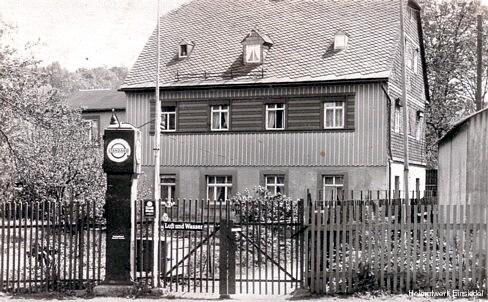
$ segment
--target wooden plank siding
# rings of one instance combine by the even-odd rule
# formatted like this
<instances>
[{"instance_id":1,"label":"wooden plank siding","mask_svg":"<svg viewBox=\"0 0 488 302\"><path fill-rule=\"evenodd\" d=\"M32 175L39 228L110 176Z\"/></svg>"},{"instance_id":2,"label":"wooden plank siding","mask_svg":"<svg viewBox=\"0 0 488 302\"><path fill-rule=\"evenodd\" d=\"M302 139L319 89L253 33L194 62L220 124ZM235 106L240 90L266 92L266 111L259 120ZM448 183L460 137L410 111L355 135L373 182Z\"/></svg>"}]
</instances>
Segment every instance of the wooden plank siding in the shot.
<instances>
[{"instance_id":1,"label":"wooden plank siding","mask_svg":"<svg viewBox=\"0 0 488 302\"><path fill-rule=\"evenodd\" d=\"M417 64L418 70L416 74L412 69L407 67L406 74L407 78L406 83L408 103L409 119L409 127L413 132L413 136L409 136L409 157L411 161L421 164L425 163L425 132L426 126L424 117L422 122L423 134L420 140L416 140L414 127L410 127L417 122L416 115L417 110L425 111L425 92L422 61L419 53ZM388 93L391 99L401 98L402 92L401 87L401 66L400 47L398 46L393 57L393 62L391 75L388 84ZM405 11L411 10L413 15L406 13L404 17L405 31L407 42L409 47L420 48L419 26L418 21L419 15L410 7ZM391 141L392 157L399 159L403 159L404 155L403 145L403 126L401 121L400 134L394 131L394 122L395 103L391 104ZM401 120L403 122L403 107Z\"/></svg>"},{"instance_id":2,"label":"wooden plank siding","mask_svg":"<svg viewBox=\"0 0 488 302\"><path fill-rule=\"evenodd\" d=\"M265 117L264 108L263 102L259 100L249 100L240 100L232 102L231 113L231 131L258 131L264 129L264 121Z\"/></svg>"},{"instance_id":3,"label":"wooden plank siding","mask_svg":"<svg viewBox=\"0 0 488 302\"><path fill-rule=\"evenodd\" d=\"M191 129L191 133L162 133L162 166L338 166L386 166L387 160L386 145L388 141L386 136L387 118L386 98L381 88L381 83L366 83L368 84L302 86L298 87L270 87L262 88L161 91L162 100L178 102L177 131L187 130ZM346 124L352 129L330 130L320 129L321 109L317 111L313 99L336 94L344 94L355 95L346 106L349 110L346 122L352 117L353 124ZM286 131L264 131L264 101L267 96L287 97L287 112L298 121L287 125ZM231 132L202 132L208 129L208 119L202 115L208 109L209 100L231 99ZM126 92L128 97L128 122L137 126L147 123L150 119L150 100L155 94L151 92ZM143 157L143 165L153 165L153 137L149 135L150 124L142 128ZM306 101L300 102L301 97L307 97Z\"/></svg>"}]
</instances>

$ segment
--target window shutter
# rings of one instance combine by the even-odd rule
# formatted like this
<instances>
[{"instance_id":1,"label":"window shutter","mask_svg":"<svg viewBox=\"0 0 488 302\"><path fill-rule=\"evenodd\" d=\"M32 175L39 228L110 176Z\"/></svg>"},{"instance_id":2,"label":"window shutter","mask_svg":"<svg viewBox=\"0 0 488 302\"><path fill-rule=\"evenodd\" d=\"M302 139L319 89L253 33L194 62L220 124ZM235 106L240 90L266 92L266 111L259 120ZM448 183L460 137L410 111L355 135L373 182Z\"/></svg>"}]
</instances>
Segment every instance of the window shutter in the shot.
<instances>
[{"instance_id":1,"label":"window shutter","mask_svg":"<svg viewBox=\"0 0 488 302\"><path fill-rule=\"evenodd\" d=\"M354 129L355 127L355 95L348 95L347 97L346 95L345 116L345 128L348 129Z\"/></svg>"},{"instance_id":2,"label":"window shutter","mask_svg":"<svg viewBox=\"0 0 488 302\"><path fill-rule=\"evenodd\" d=\"M156 102L155 99L150 99L150 115L149 113L150 121L149 134L151 135L155 135L155 113L156 109L155 106Z\"/></svg>"}]
</instances>

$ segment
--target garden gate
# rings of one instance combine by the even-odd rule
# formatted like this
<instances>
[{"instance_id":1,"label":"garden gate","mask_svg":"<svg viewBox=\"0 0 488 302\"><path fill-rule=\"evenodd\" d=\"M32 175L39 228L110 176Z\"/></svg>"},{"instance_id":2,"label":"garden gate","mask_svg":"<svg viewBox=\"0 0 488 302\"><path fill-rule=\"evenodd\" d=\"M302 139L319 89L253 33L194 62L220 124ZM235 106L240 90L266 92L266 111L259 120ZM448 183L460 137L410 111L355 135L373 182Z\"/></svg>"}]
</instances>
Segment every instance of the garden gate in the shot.
<instances>
[{"instance_id":1,"label":"garden gate","mask_svg":"<svg viewBox=\"0 0 488 302\"><path fill-rule=\"evenodd\" d=\"M246 203L240 204L220 201L190 200L181 199L171 204L161 204L161 229L159 238L154 238L151 211L144 207L144 202L138 200L137 207L136 251L137 259L136 263L137 279L141 282L151 283L152 278L152 242L160 244L159 266L161 274L158 286L162 286L174 291L231 294L237 293L256 294L285 294L299 286L302 279L303 231L303 201L282 201L277 204L272 201L256 201L252 204Z\"/></svg>"}]
</instances>

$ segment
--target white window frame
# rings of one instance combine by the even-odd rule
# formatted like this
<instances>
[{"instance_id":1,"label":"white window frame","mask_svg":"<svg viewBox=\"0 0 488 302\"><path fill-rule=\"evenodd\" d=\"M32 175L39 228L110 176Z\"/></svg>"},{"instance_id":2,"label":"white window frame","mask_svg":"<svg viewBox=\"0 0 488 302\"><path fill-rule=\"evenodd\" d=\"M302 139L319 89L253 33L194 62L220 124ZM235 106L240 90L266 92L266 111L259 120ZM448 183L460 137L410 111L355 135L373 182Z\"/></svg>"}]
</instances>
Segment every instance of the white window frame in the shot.
<instances>
[{"instance_id":1,"label":"white window frame","mask_svg":"<svg viewBox=\"0 0 488 302\"><path fill-rule=\"evenodd\" d=\"M176 130L176 106L162 106L161 113L161 121L166 127L166 129L161 129L161 131L166 132L175 132ZM173 115L174 115L174 129L169 129L167 128L170 123L170 116ZM173 107L175 108L174 111L168 111L164 112L162 108Z\"/></svg>"},{"instance_id":2,"label":"white window frame","mask_svg":"<svg viewBox=\"0 0 488 302\"><path fill-rule=\"evenodd\" d=\"M326 199L326 188L333 188L337 189L341 188L344 193L345 188L344 190L345 184L344 185L345 180L345 176L343 175L335 174L333 175L322 175L322 200L325 201ZM333 178L333 183L331 184L326 184L325 181L326 178ZM338 178L342 178L342 183L337 183L337 180Z\"/></svg>"},{"instance_id":3,"label":"white window frame","mask_svg":"<svg viewBox=\"0 0 488 302\"><path fill-rule=\"evenodd\" d=\"M230 114L230 106L228 105L212 105L211 108L211 117L210 115L211 123L211 130L214 131L227 131L229 130L230 122L230 118L229 120ZM222 114L226 114L227 127L225 128L222 127L221 122L222 118ZM215 127L214 122L214 113L215 113L219 115L219 123L218 127ZM227 108L222 108L225 107Z\"/></svg>"},{"instance_id":4,"label":"white window frame","mask_svg":"<svg viewBox=\"0 0 488 302\"><path fill-rule=\"evenodd\" d=\"M345 127L345 101L337 101L333 102L324 102L324 112L323 110L324 118L323 116L324 129L344 129ZM327 126L327 111L331 111L333 112L332 117L333 115L333 123L332 121L333 126ZM336 111L338 110L342 110L342 125L337 125L336 116Z\"/></svg>"},{"instance_id":5,"label":"white window frame","mask_svg":"<svg viewBox=\"0 0 488 302\"><path fill-rule=\"evenodd\" d=\"M396 105L395 104L394 115L394 132L399 133L400 133L401 126L400 128L401 121L401 107Z\"/></svg>"},{"instance_id":6,"label":"white window frame","mask_svg":"<svg viewBox=\"0 0 488 302\"><path fill-rule=\"evenodd\" d=\"M100 124L99 119L93 118L85 118L87 119L83 119L83 123L85 124L88 129L88 141L93 142L98 142L100 137L100 128L99 130ZM97 124L97 129L96 138L95 136L93 132L94 132L94 129L93 124Z\"/></svg>"},{"instance_id":7,"label":"white window frame","mask_svg":"<svg viewBox=\"0 0 488 302\"><path fill-rule=\"evenodd\" d=\"M224 202L228 200L230 197L232 186L232 176L228 175L207 175L206 178L206 197L210 202L214 202L219 200L216 200L216 196L217 192L216 188L224 188ZM224 179L224 183L217 183L217 179L223 177ZM213 188L213 197L210 196L210 189Z\"/></svg>"},{"instance_id":8,"label":"white window frame","mask_svg":"<svg viewBox=\"0 0 488 302\"><path fill-rule=\"evenodd\" d=\"M286 193L285 192L285 175L283 174L265 174L264 177L265 183L265 187L268 191L274 195L278 194L277 189L279 187L283 188L281 190L282 194ZM273 183L268 183L268 178L273 179ZM282 183L279 183L278 180L280 178L284 179Z\"/></svg>"},{"instance_id":9,"label":"white window frame","mask_svg":"<svg viewBox=\"0 0 488 302\"><path fill-rule=\"evenodd\" d=\"M248 44L244 46L245 50L245 59L244 57L245 63L254 64L258 64L262 63L262 55L263 57L262 49L262 45L258 44ZM251 48L252 47L256 47L257 49L258 56L258 60L248 60L249 56L248 51L249 53L249 48Z\"/></svg>"},{"instance_id":10,"label":"white window frame","mask_svg":"<svg viewBox=\"0 0 488 302\"><path fill-rule=\"evenodd\" d=\"M173 197L172 194L171 187L174 187L175 194L176 196L176 175L160 175L160 179L161 193L166 190L167 190L168 199L169 201L173 201L176 199L174 195ZM175 180L172 182L168 182L162 180L164 179L168 179L170 178Z\"/></svg>"},{"instance_id":11,"label":"white window frame","mask_svg":"<svg viewBox=\"0 0 488 302\"><path fill-rule=\"evenodd\" d=\"M413 70L414 74L418 74L418 62L419 52L418 48L416 49L414 49L413 52L412 60Z\"/></svg>"},{"instance_id":12,"label":"white window frame","mask_svg":"<svg viewBox=\"0 0 488 302\"><path fill-rule=\"evenodd\" d=\"M281 103L275 103L273 104L266 104L266 109L265 128L267 130L284 130L285 128L286 120L285 122L286 112L286 108L285 104ZM277 113L278 111L282 111L283 115L282 122L283 124L281 128L275 128L269 127L269 113L271 112L275 112Z\"/></svg>"},{"instance_id":13,"label":"white window frame","mask_svg":"<svg viewBox=\"0 0 488 302\"><path fill-rule=\"evenodd\" d=\"M423 127L423 117L421 117L416 119L416 130L415 137L417 141L420 141L422 137Z\"/></svg>"}]
</instances>

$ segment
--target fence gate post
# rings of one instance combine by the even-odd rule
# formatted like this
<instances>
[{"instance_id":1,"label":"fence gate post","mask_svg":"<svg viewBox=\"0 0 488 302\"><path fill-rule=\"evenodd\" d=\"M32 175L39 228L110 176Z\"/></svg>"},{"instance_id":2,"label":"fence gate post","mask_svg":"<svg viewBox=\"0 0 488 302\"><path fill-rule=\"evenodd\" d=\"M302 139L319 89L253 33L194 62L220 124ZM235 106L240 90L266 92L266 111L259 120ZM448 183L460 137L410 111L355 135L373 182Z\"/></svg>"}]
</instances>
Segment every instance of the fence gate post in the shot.
<instances>
[{"instance_id":1,"label":"fence gate post","mask_svg":"<svg viewBox=\"0 0 488 302\"><path fill-rule=\"evenodd\" d=\"M221 220L220 235L219 269L219 291L220 297L226 299L230 298L230 294L235 294L235 265L236 267L235 250L236 245L235 242L235 234L231 231L234 224L233 220Z\"/></svg>"}]
</instances>

